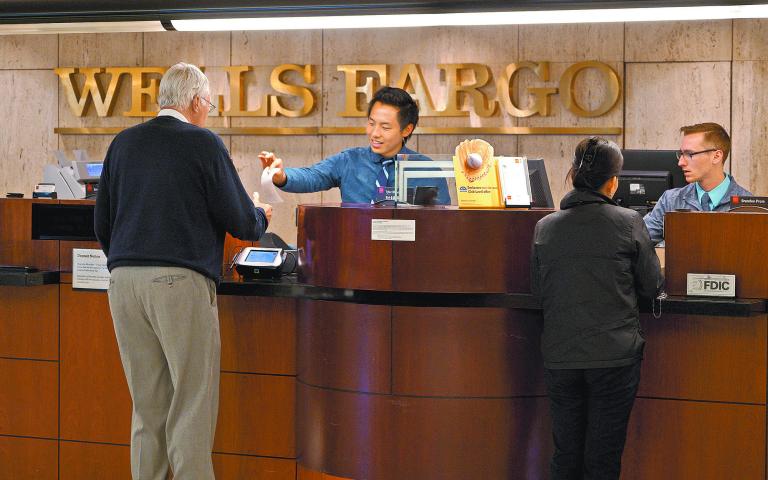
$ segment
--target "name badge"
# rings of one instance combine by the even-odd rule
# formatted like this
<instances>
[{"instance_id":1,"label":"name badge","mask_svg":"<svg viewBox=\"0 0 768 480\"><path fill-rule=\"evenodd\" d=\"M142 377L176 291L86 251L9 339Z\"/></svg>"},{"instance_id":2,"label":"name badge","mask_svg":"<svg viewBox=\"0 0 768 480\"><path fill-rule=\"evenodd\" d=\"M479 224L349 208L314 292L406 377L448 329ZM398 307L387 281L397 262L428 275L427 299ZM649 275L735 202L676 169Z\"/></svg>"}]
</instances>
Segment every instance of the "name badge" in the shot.
<instances>
[{"instance_id":1,"label":"name badge","mask_svg":"<svg viewBox=\"0 0 768 480\"><path fill-rule=\"evenodd\" d=\"M391 200L396 200L395 191L395 187L376 187L376 190L374 198L374 202L379 202Z\"/></svg>"},{"instance_id":2,"label":"name badge","mask_svg":"<svg viewBox=\"0 0 768 480\"><path fill-rule=\"evenodd\" d=\"M735 288L736 276L731 274L709 274L687 273L687 295L700 296L729 297L735 297Z\"/></svg>"}]
</instances>

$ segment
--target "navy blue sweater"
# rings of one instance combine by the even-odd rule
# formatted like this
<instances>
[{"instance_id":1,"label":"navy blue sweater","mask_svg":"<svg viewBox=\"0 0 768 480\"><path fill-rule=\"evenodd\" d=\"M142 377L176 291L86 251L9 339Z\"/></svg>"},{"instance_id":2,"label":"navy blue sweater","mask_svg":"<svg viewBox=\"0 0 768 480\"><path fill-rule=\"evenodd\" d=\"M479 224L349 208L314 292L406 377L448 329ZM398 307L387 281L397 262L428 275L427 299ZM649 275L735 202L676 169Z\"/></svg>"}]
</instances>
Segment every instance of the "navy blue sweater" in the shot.
<instances>
[{"instance_id":1,"label":"navy blue sweater","mask_svg":"<svg viewBox=\"0 0 768 480\"><path fill-rule=\"evenodd\" d=\"M192 269L218 281L221 270L225 232L244 240L257 240L267 228L267 220L263 210L254 206L241 182L231 159L220 138L210 131L168 116L161 116L125 130L116 136L109 148L104 163L95 208L95 233L108 259L108 269L123 266L178 266Z\"/></svg>"}]
</instances>

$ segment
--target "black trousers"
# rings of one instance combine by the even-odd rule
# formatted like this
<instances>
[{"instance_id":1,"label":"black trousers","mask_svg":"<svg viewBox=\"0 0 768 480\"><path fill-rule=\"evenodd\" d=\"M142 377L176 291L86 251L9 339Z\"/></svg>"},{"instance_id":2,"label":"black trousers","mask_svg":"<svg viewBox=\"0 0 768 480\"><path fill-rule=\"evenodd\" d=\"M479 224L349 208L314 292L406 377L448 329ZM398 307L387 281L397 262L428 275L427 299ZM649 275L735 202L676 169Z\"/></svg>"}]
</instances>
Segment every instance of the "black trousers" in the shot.
<instances>
[{"instance_id":1,"label":"black trousers","mask_svg":"<svg viewBox=\"0 0 768 480\"><path fill-rule=\"evenodd\" d=\"M623 367L591 369L545 369L545 379L549 393L555 451L550 464L551 480L619 480L621 468L621 458L625 443L628 422L639 384L641 361Z\"/></svg>"}]
</instances>

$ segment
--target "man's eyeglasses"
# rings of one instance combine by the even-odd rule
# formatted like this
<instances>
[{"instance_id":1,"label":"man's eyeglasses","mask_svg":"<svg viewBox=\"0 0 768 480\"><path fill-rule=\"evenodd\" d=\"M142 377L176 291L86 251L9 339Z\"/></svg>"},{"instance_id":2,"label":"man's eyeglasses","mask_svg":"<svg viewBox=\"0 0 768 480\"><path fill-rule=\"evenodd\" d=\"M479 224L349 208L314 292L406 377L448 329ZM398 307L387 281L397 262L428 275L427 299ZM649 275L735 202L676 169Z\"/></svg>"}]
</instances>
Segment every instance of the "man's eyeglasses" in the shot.
<instances>
[{"instance_id":1,"label":"man's eyeglasses","mask_svg":"<svg viewBox=\"0 0 768 480\"><path fill-rule=\"evenodd\" d=\"M200 96L199 98L203 101L209 105L208 112L211 113L217 108L216 105L215 105L208 100Z\"/></svg>"},{"instance_id":2,"label":"man's eyeglasses","mask_svg":"<svg viewBox=\"0 0 768 480\"><path fill-rule=\"evenodd\" d=\"M699 154L717 151L720 149L714 148L693 152L689 151L681 151L679 150L675 152L677 159L680 160L683 156L688 160L692 160L694 156Z\"/></svg>"}]
</instances>

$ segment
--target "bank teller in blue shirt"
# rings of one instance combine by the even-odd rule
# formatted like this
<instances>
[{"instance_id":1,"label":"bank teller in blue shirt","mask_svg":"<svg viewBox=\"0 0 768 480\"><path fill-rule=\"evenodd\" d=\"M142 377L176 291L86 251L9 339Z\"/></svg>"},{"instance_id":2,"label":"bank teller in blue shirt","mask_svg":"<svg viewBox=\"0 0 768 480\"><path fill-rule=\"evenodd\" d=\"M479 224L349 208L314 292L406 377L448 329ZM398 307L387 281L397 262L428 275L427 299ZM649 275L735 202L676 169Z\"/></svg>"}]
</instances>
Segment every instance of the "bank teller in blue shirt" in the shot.
<instances>
[{"instance_id":1,"label":"bank teller in blue shirt","mask_svg":"<svg viewBox=\"0 0 768 480\"><path fill-rule=\"evenodd\" d=\"M366 132L369 142L368 147L355 147L344 150L309 167L297 168L284 168L283 161L272 152L263 151L259 155L263 168L270 166L274 169L272 182L283 191L295 193L305 193L321 191L339 187L341 191L342 202L369 204L387 199L387 188L394 185L394 160L397 154L418 154L405 146L419 120L418 106L409 93L400 88L381 87L369 102ZM446 181L441 179L417 179L409 182L409 186L431 185L437 188L436 204L451 204Z\"/></svg>"}]
</instances>

